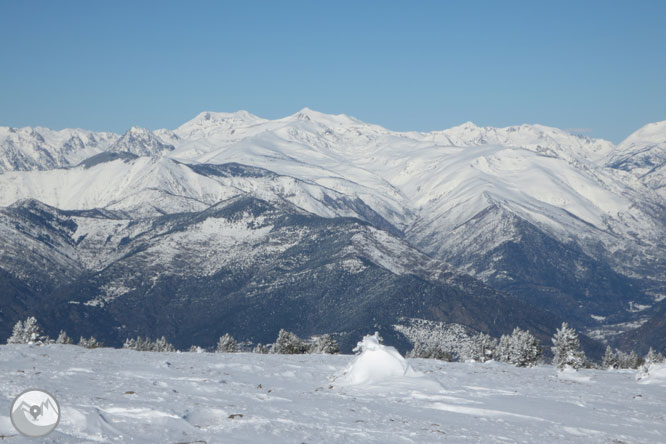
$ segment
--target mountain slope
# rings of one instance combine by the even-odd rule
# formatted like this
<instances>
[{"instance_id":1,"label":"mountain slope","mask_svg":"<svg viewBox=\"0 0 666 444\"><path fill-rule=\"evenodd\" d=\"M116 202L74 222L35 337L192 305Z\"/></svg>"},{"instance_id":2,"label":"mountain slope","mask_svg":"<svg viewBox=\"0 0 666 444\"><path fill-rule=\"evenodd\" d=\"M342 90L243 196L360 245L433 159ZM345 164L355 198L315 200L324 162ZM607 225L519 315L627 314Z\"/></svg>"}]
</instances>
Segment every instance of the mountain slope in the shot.
<instances>
[{"instance_id":1,"label":"mountain slope","mask_svg":"<svg viewBox=\"0 0 666 444\"><path fill-rule=\"evenodd\" d=\"M108 148L108 152L127 152L139 156L159 156L175 149L173 145L166 144L157 136L149 130L134 126L126 132Z\"/></svg>"},{"instance_id":2,"label":"mountain slope","mask_svg":"<svg viewBox=\"0 0 666 444\"><path fill-rule=\"evenodd\" d=\"M151 225L156 218L203 212L222 201L251 195L279 208L290 205L322 218L353 217L401 239L411 247L499 289L513 294L526 304L544 307L580 328L604 328L615 324L636 325L655 314L659 300L666 295L666 203L663 158L664 122L645 126L616 147L609 142L572 135L564 131L539 125L525 125L503 128L480 127L469 123L451 129L427 133L391 131L345 115L327 115L306 108L293 115L270 121L245 112L229 113L204 112L172 131L133 128L107 145L93 149L95 155L83 161L49 162L41 160L11 167L49 171L6 171L0 175L0 205L7 206L20 199L37 199L49 205L69 211L98 211L106 217L125 220L117 227L109 220L84 238L77 252L103 269L119 260L119 244L88 241L110 237L114 239L129 226L149 233L158 228ZM382 257L395 259L402 252L386 250ZM34 144L25 142L27 154ZM33 130L25 129L28 139Z\"/></svg>"},{"instance_id":3,"label":"mountain slope","mask_svg":"<svg viewBox=\"0 0 666 444\"><path fill-rule=\"evenodd\" d=\"M46 170L74 165L93 155L106 150L118 137L115 133L95 132L76 129L67 129L56 131L45 128L20 128L0 127L0 172L9 171Z\"/></svg>"},{"instance_id":4,"label":"mountain slope","mask_svg":"<svg viewBox=\"0 0 666 444\"><path fill-rule=\"evenodd\" d=\"M618 145L617 149L609 159L607 163L611 168L627 172L641 183L661 197L661 203L666 205L666 121L649 124L638 130Z\"/></svg>"},{"instance_id":5,"label":"mountain slope","mask_svg":"<svg viewBox=\"0 0 666 444\"><path fill-rule=\"evenodd\" d=\"M62 247L52 240L64 225L69 228L63 242L71 247L67 258L73 265L69 280L52 275L47 292L33 286L31 275L19 275L26 270L26 264L16 262L16 255L3 256L0 268L32 288L33 301L23 312L37 314L48 330L65 328L75 336L93 334L111 344L120 344L126 337L167 335L179 346L208 345L226 331L241 339L265 342L272 341L280 328L290 328L305 336L329 331L338 334L346 351L352 348L355 337L371 325L391 335L393 325L403 316L459 323L495 334L509 332L516 324L529 328L545 340L559 323L558 317L495 291L412 248L400 239L353 218L321 218L285 202L281 206L247 195L229 199L200 212L173 214L135 222L109 212L62 212L31 201L21 204L45 213L37 221L43 236L26 245L24 259L37 268L35 256L59 258ZM31 237L10 220L6 220L1 231L8 238ZM40 245L54 247L42 253Z\"/></svg>"}]
</instances>

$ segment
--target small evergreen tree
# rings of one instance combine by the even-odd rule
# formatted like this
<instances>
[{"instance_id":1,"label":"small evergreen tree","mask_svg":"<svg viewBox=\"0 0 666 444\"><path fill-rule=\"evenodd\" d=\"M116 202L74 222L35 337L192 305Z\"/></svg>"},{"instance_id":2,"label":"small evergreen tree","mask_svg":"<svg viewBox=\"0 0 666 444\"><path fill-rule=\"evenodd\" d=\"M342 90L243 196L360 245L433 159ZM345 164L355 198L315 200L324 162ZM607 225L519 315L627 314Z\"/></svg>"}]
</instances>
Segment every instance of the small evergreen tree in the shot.
<instances>
[{"instance_id":1,"label":"small evergreen tree","mask_svg":"<svg viewBox=\"0 0 666 444\"><path fill-rule=\"evenodd\" d=\"M542 355L542 351L539 340L528 331L516 327L511 336L511 345L509 351L509 359L511 364L521 367L529 367L537 365Z\"/></svg>"},{"instance_id":2,"label":"small evergreen tree","mask_svg":"<svg viewBox=\"0 0 666 444\"><path fill-rule=\"evenodd\" d=\"M14 326L12 331L12 335L7 339L7 344L23 344L27 343L24 336L24 326L23 321L19 320Z\"/></svg>"},{"instance_id":3,"label":"small evergreen tree","mask_svg":"<svg viewBox=\"0 0 666 444\"><path fill-rule=\"evenodd\" d=\"M56 340L56 344L73 344L73 339L68 336L64 330L61 330L57 339Z\"/></svg>"},{"instance_id":4,"label":"small evergreen tree","mask_svg":"<svg viewBox=\"0 0 666 444\"><path fill-rule=\"evenodd\" d=\"M219 338L217 346L216 352L221 353L234 353L239 351L238 345L235 339L228 333Z\"/></svg>"},{"instance_id":5,"label":"small evergreen tree","mask_svg":"<svg viewBox=\"0 0 666 444\"><path fill-rule=\"evenodd\" d=\"M311 338L310 345L307 352L314 354L335 354L339 353L339 346L337 342L328 334L324 334L320 336L315 336Z\"/></svg>"},{"instance_id":6,"label":"small evergreen tree","mask_svg":"<svg viewBox=\"0 0 666 444\"><path fill-rule=\"evenodd\" d=\"M206 350L201 347L196 345L192 345L189 350L190 353L204 353L205 351Z\"/></svg>"},{"instance_id":7,"label":"small evergreen tree","mask_svg":"<svg viewBox=\"0 0 666 444\"><path fill-rule=\"evenodd\" d=\"M635 369L639 368L643 363L643 361L641 357L633 350L632 350L628 356L628 363L627 361L628 368Z\"/></svg>"},{"instance_id":8,"label":"small evergreen tree","mask_svg":"<svg viewBox=\"0 0 666 444\"><path fill-rule=\"evenodd\" d=\"M511 335L502 335L499 340L498 345L496 349L496 359L502 362L511 363Z\"/></svg>"},{"instance_id":9,"label":"small evergreen tree","mask_svg":"<svg viewBox=\"0 0 666 444\"><path fill-rule=\"evenodd\" d=\"M602 368L607 369L614 369L618 368L618 357L616 353L615 353L610 346L607 346L604 355L602 359Z\"/></svg>"},{"instance_id":10,"label":"small evergreen tree","mask_svg":"<svg viewBox=\"0 0 666 444\"><path fill-rule=\"evenodd\" d=\"M296 335L283 329L280 329L276 342L273 346L272 353L283 354L303 354L307 353L308 348L306 343Z\"/></svg>"},{"instance_id":11,"label":"small evergreen tree","mask_svg":"<svg viewBox=\"0 0 666 444\"><path fill-rule=\"evenodd\" d=\"M12 334L7 341L8 344L29 344L42 345L48 341L48 337L44 336L38 323L35 317L31 316L24 321L18 321L13 328Z\"/></svg>"},{"instance_id":12,"label":"small evergreen tree","mask_svg":"<svg viewBox=\"0 0 666 444\"><path fill-rule=\"evenodd\" d=\"M573 328L569 328L567 323L563 322L561 328L557 330L552 340L553 344L552 351L554 356L553 363L558 369L563 369L568 366L574 369L578 369L584 366L586 358L584 353L580 348L580 344L578 336L576 332Z\"/></svg>"}]
</instances>

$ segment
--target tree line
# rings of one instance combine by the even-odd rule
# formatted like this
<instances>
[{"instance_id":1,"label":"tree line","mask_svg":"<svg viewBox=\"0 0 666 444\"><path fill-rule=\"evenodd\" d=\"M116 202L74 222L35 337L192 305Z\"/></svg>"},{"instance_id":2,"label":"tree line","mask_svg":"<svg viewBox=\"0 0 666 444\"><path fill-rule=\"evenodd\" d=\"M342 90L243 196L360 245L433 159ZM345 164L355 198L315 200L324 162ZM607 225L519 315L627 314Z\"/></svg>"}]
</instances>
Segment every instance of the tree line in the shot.
<instances>
[{"instance_id":1,"label":"tree line","mask_svg":"<svg viewBox=\"0 0 666 444\"><path fill-rule=\"evenodd\" d=\"M220 337L214 351L221 353L231 353L244 351L265 354L269 353L278 354L339 354L339 346L336 340L327 334L313 336L306 340L289 331L280 329L275 343L254 345L250 343L238 342L228 333ZM61 330L57 339L54 340L44 334L35 317L30 316L24 321L18 321L13 328L12 335L7 339L7 344L28 344L41 345L54 343L59 344L75 344L74 340L68 336L66 332ZM154 340L148 337L126 338L122 348L139 351L162 352L175 352L176 348L163 336ZM98 348L105 346L94 337L87 338L81 337L76 345L88 348ZM194 345L187 351L194 352L203 352L208 351L201 347Z\"/></svg>"},{"instance_id":2,"label":"tree line","mask_svg":"<svg viewBox=\"0 0 666 444\"><path fill-rule=\"evenodd\" d=\"M486 362L492 360L498 361L521 367L531 367L543 362L543 348L538 339L528 331L516 327L511 334L495 338L483 333L468 337L457 357L461 361ZM564 322L552 338L553 365L559 369L570 368L576 370L582 368L623 369L646 369L650 364L665 362L664 356L651 348L646 356L640 357L634 351L626 353L608 346L600 364L590 361L581 348L578 333ZM274 343L268 344L254 344L237 341L228 333L220 337L214 351L219 353L250 352L266 354L336 354L340 351L338 343L328 334L313 336L306 340L299 337L294 333L281 329ZM7 344L74 344L74 340L62 330L57 339L53 340L44 334L35 317L30 317L23 321L18 321L13 328L12 335L7 339ZM439 342L415 343L413 349L407 353L407 357L435 359L446 361L454 360L452 351L447 349L448 339ZM147 337L127 338L122 348L140 351L165 352L173 352L177 349L163 337L154 340ZM105 345L94 337L80 337L77 345L88 348L99 348ZM191 346L189 352L204 352L208 350L198 346Z\"/></svg>"}]
</instances>

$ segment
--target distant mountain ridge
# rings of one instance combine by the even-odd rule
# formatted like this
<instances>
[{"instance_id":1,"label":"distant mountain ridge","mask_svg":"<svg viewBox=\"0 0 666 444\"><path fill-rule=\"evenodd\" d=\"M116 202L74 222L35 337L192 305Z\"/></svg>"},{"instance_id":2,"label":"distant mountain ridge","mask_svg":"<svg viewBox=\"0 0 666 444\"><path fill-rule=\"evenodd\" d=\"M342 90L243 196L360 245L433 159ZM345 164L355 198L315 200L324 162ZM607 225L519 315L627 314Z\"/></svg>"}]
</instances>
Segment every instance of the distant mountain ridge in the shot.
<instances>
[{"instance_id":1,"label":"distant mountain ridge","mask_svg":"<svg viewBox=\"0 0 666 444\"><path fill-rule=\"evenodd\" d=\"M0 128L0 206L9 207L34 200L65 211L97 211L104 223L96 232L99 239L112 234L115 219L148 233L154 229L142 222L182 214L203 214L222 202L249 196L279 208L292 208L323 219L352 218L374 227L445 266L552 314L556 318L569 320L578 328L626 345L618 325L641 325L662 312L666 284L666 121L647 125L616 146L607 141L573 135L565 131L539 125L523 125L504 128L479 127L469 122L447 130L429 132L396 132L344 115L328 115L306 108L293 115L270 121L243 111L232 113L204 112L174 130L150 130L134 127L122 135L66 130ZM67 268L71 250L86 244L89 234L79 241L52 239L57 248L41 256ZM12 266L7 246L0 267L7 274L7 285L28 285L20 261ZM95 254L115 244L106 242L88 246L90 260L110 268L120 257ZM6 239L19 237L7 212ZM59 284L44 278L44 292L59 292ZM384 261L399 253L389 248L382 255ZM436 272L432 270L418 279L432 280ZM482 325L482 319L469 319L469 324Z\"/></svg>"}]
</instances>

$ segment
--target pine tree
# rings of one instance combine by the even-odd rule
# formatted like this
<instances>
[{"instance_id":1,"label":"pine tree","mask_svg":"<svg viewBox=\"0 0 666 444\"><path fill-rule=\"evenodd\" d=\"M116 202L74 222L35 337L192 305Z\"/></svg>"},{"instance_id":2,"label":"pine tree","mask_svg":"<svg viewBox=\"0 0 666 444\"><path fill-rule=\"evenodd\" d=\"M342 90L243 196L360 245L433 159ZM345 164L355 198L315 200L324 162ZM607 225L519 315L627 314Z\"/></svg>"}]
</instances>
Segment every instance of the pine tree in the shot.
<instances>
[{"instance_id":1,"label":"pine tree","mask_svg":"<svg viewBox=\"0 0 666 444\"><path fill-rule=\"evenodd\" d=\"M73 344L73 339L68 336L64 330L61 330L57 339L56 340L56 344Z\"/></svg>"},{"instance_id":2,"label":"pine tree","mask_svg":"<svg viewBox=\"0 0 666 444\"><path fill-rule=\"evenodd\" d=\"M42 345L48 341L48 337L44 336L38 323L35 317L31 316L24 321L18 321L13 328L12 334L7 341L8 344L31 344Z\"/></svg>"},{"instance_id":3,"label":"pine tree","mask_svg":"<svg viewBox=\"0 0 666 444\"><path fill-rule=\"evenodd\" d=\"M308 348L306 343L296 335L283 329L280 329L277 340L272 349L273 353L284 354L305 354Z\"/></svg>"},{"instance_id":4,"label":"pine tree","mask_svg":"<svg viewBox=\"0 0 666 444\"><path fill-rule=\"evenodd\" d=\"M533 366L537 365L542 355L542 352L539 340L528 331L516 327L511 335L510 358L510 362L516 366L523 367Z\"/></svg>"},{"instance_id":5,"label":"pine tree","mask_svg":"<svg viewBox=\"0 0 666 444\"><path fill-rule=\"evenodd\" d=\"M24 328L23 321L19 320L14 326L12 331L12 335L8 338L7 343L10 344L23 344L27 343L24 337Z\"/></svg>"},{"instance_id":6,"label":"pine tree","mask_svg":"<svg viewBox=\"0 0 666 444\"><path fill-rule=\"evenodd\" d=\"M602 368L607 369L614 369L618 368L618 357L616 353L612 349L610 346L607 346L604 355L602 359Z\"/></svg>"},{"instance_id":7,"label":"pine tree","mask_svg":"<svg viewBox=\"0 0 666 444\"><path fill-rule=\"evenodd\" d=\"M496 359L502 362L511 363L511 335L501 335L496 351Z\"/></svg>"},{"instance_id":8,"label":"pine tree","mask_svg":"<svg viewBox=\"0 0 666 444\"><path fill-rule=\"evenodd\" d=\"M36 318L31 315L24 323L24 327L25 335L28 340L28 343L34 343L41 344L46 341L46 337L42 335L41 327L39 326Z\"/></svg>"},{"instance_id":9,"label":"pine tree","mask_svg":"<svg viewBox=\"0 0 666 444\"><path fill-rule=\"evenodd\" d=\"M636 369L643 363L642 360L634 350L632 350L628 356L627 359L627 368L634 369Z\"/></svg>"},{"instance_id":10,"label":"pine tree","mask_svg":"<svg viewBox=\"0 0 666 444\"><path fill-rule=\"evenodd\" d=\"M217 346L216 352L221 353L233 353L238 352L239 348L237 343L235 339L228 333L219 338Z\"/></svg>"},{"instance_id":11,"label":"pine tree","mask_svg":"<svg viewBox=\"0 0 666 444\"><path fill-rule=\"evenodd\" d=\"M568 366L574 369L578 369L584 366L586 358L584 352L580 350L580 344L578 336L576 332L573 328L569 328L567 323L563 322L561 328L557 330L552 340L553 344L552 351L554 356L553 363L558 369L563 369Z\"/></svg>"}]
</instances>

